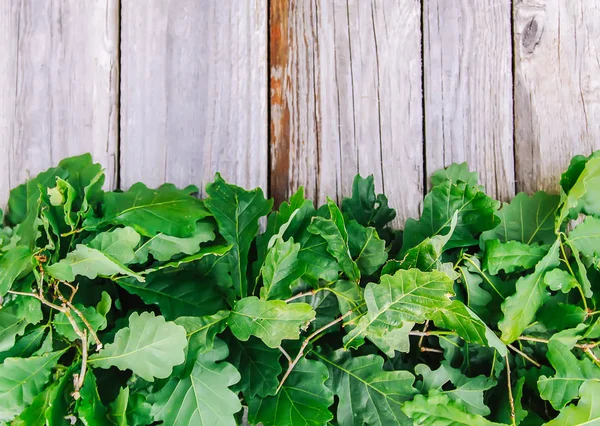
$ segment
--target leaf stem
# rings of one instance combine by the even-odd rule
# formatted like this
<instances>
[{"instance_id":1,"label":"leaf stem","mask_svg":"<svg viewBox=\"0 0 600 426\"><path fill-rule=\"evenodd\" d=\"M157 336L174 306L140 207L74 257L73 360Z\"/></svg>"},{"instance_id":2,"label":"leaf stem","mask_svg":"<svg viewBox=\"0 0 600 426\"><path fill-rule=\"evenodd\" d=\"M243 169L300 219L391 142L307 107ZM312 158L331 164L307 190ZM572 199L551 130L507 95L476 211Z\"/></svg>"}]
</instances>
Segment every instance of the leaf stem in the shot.
<instances>
[{"instance_id":1,"label":"leaf stem","mask_svg":"<svg viewBox=\"0 0 600 426\"><path fill-rule=\"evenodd\" d=\"M584 311L587 312L589 311L585 295L577 277L574 272L567 257L566 252L564 248L563 241L563 236L566 240L566 236L562 231L559 236L559 240L560 246L564 261L569 271L573 277L577 279L577 284L578 282L577 288L581 296L582 302L584 306Z\"/></svg>"},{"instance_id":2,"label":"leaf stem","mask_svg":"<svg viewBox=\"0 0 600 426\"><path fill-rule=\"evenodd\" d=\"M512 426L516 426L515 406L512 392L511 377L511 373L509 360L508 353L505 357L506 366L507 374L507 379L508 395L511 412L510 414Z\"/></svg>"},{"instance_id":3,"label":"leaf stem","mask_svg":"<svg viewBox=\"0 0 600 426\"><path fill-rule=\"evenodd\" d=\"M289 363L292 363L292 360L290 356L286 350L280 345L278 348L287 359Z\"/></svg>"},{"instance_id":4,"label":"leaf stem","mask_svg":"<svg viewBox=\"0 0 600 426\"><path fill-rule=\"evenodd\" d=\"M304 341L296 357L290 364L288 368L278 386L276 393L278 393L296 365L300 360L304 354L304 351L309 344L312 339L323 331L342 321L348 316L354 312L351 310L327 324L318 329L308 336Z\"/></svg>"},{"instance_id":5,"label":"leaf stem","mask_svg":"<svg viewBox=\"0 0 600 426\"><path fill-rule=\"evenodd\" d=\"M507 344L508 349L509 348L522 357L534 365L538 368L540 368L541 364L536 361L532 358L511 344Z\"/></svg>"}]
</instances>

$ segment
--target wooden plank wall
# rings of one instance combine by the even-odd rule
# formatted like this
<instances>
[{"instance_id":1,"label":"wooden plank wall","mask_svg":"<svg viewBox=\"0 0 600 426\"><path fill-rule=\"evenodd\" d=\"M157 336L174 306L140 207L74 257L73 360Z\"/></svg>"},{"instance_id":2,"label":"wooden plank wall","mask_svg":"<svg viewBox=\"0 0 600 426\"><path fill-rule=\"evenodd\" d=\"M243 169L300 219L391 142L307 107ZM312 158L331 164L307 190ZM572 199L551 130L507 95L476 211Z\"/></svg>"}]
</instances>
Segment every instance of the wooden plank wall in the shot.
<instances>
[{"instance_id":1,"label":"wooden plank wall","mask_svg":"<svg viewBox=\"0 0 600 426\"><path fill-rule=\"evenodd\" d=\"M246 186L261 186L279 202L302 184L317 202L349 194L354 174L373 174L378 188L384 190L399 213L396 223L400 227L407 217L417 215L430 173L453 162L466 161L479 171L487 191L505 200L518 191L557 190L557 177L572 155L600 148L600 0L570 1L555 0L147 0L142 8L137 0L16 0L0 2L0 195L0 205L4 205L10 188L66 156L88 151L107 168L108 186L126 188L139 179L156 186L168 180L180 185L207 183L218 170L230 181Z\"/></svg>"}]
</instances>

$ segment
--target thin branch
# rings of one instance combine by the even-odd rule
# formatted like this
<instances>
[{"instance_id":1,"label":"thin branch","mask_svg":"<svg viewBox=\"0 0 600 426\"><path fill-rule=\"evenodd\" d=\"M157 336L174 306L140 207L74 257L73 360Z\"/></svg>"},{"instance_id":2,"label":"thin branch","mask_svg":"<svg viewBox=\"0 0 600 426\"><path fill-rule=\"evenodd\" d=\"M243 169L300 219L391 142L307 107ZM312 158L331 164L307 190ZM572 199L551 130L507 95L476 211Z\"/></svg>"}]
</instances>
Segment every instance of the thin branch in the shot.
<instances>
[{"instance_id":1,"label":"thin branch","mask_svg":"<svg viewBox=\"0 0 600 426\"><path fill-rule=\"evenodd\" d=\"M289 363L292 363L292 360L290 356L286 350L280 345L278 348L287 359Z\"/></svg>"},{"instance_id":2,"label":"thin branch","mask_svg":"<svg viewBox=\"0 0 600 426\"><path fill-rule=\"evenodd\" d=\"M539 368L541 367L541 364L540 364L532 358L517 348L510 344L507 344L508 349L509 348L522 357Z\"/></svg>"},{"instance_id":3,"label":"thin branch","mask_svg":"<svg viewBox=\"0 0 600 426\"><path fill-rule=\"evenodd\" d=\"M519 336L518 340L534 342L547 344L551 341L550 340L541 338L538 338L530 336ZM585 350L594 348L598 346L600 346L600 341L596 342L575 344L574 346L585 351Z\"/></svg>"},{"instance_id":4,"label":"thin branch","mask_svg":"<svg viewBox=\"0 0 600 426\"><path fill-rule=\"evenodd\" d=\"M87 366L88 352L87 345L88 347L87 334L87 330L84 330L81 336L82 352L82 363L81 370L79 374L74 374L73 379L74 390L72 394L71 394L74 399L77 400L80 398L80 389L82 388L85 378Z\"/></svg>"},{"instance_id":5,"label":"thin branch","mask_svg":"<svg viewBox=\"0 0 600 426\"><path fill-rule=\"evenodd\" d=\"M599 368L600 366L600 360L593 352L591 348L588 348L583 351L594 361L594 362Z\"/></svg>"},{"instance_id":6,"label":"thin branch","mask_svg":"<svg viewBox=\"0 0 600 426\"><path fill-rule=\"evenodd\" d=\"M515 409L513 394L512 395L511 374L510 365L508 355L505 356L507 374L507 378L508 394L511 411L510 415L512 424L512 426L516 426L516 422Z\"/></svg>"},{"instance_id":7,"label":"thin branch","mask_svg":"<svg viewBox=\"0 0 600 426\"><path fill-rule=\"evenodd\" d=\"M316 336L325 330L342 321L354 311L350 310L343 315L334 320L315 331L306 338L303 343L295 359L291 362L280 383L276 391L276 392L280 392L279 391L293 370L293 369L302 357L304 355L304 351L309 344L312 338Z\"/></svg>"},{"instance_id":8,"label":"thin branch","mask_svg":"<svg viewBox=\"0 0 600 426\"><path fill-rule=\"evenodd\" d=\"M422 344L425 337L425 335L421 335L419 339L418 346L420 349L422 346ZM427 320L424 325L422 332L424 333L427 332L428 326L429 328L429 320Z\"/></svg>"},{"instance_id":9,"label":"thin branch","mask_svg":"<svg viewBox=\"0 0 600 426\"><path fill-rule=\"evenodd\" d=\"M443 354L443 350L432 348L422 346L420 349L421 352L427 352Z\"/></svg>"},{"instance_id":10,"label":"thin branch","mask_svg":"<svg viewBox=\"0 0 600 426\"><path fill-rule=\"evenodd\" d=\"M314 295L316 294L316 290L312 290L310 291L309 291L297 294L285 300L286 303L288 303L294 300L304 297Z\"/></svg>"},{"instance_id":11,"label":"thin branch","mask_svg":"<svg viewBox=\"0 0 600 426\"><path fill-rule=\"evenodd\" d=\"M66 313L67 309L52 303L48 301L42 296L39 295L35 293L29 293L10 290L9 289L8 293L16 295L32 297L37 299L41 302L47 306L60 312Z\"/></svg>"},{"instance_id":12,"label":"thin branch","mask_svg":"<svg viewBox=\"0 0 600 426\"><path fill-rule=\"evenodd\" d=\"M82 321L87 328L90 334L95 342L97 351L101 350L103 346L91 325L86 318L71 302L72 297L74 293L71 295L71 299L67 300L66 299L59 290L58 285L55 285L55 290L56 294L61 302L68 307L71 311L75 312ZM69 288L70 286L76 293L77 289L69 284ZM61 283L65 283L62 280Z\"/></svg>"}]
</instances>

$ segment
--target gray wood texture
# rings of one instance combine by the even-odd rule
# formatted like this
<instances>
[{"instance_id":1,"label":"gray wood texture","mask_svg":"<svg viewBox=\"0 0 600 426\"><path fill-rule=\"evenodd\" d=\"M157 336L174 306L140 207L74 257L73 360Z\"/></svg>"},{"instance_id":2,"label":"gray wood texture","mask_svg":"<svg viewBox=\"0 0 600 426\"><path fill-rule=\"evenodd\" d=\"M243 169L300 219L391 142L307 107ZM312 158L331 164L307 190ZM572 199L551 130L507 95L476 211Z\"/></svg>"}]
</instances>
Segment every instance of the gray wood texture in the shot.
<instances>
[{"instance_id":1,"label":"gray wood texture","mask_svg":"<svg viewBox=\"0 0 600 426\"><path fill-rule=\"evenodd\" d=\"M423 44L426 154L427 175L454 162L467 162L471 168L480 172L481 182L490 194L505 200L514 195L513 116L512 93L511 10L511 0L424 0L423 14L424 38Z\"/></svg>"},{"instance_id":2,"label":"gray wood texture","mask_svg":"<svg viewBox=\"0 0 600 426\"><path fill-rule=\"evenodd\" d=\"M0 205L5 205L9 189L23 182L29 177L57 163L64 157L89 152L106 168L108 186L113 187L116 180L117 123L119 7L117 0L98 1L94 0L56 1L21 0L0 2L0 117Z\"/></svg>"},{"instance_id":3,"label":"gray wood texture","mask_svg":"<svg viewBox=\"0 0 600 426\"><path fill-rule=\"evenodd\" d=\"M531 192L541 189L557 192L559 175L566 167L571 157L576 154L587 154L600 147L600 0L571 1L555 0L515 0L514 6L515 100L515 140L517 189Z\"/></svg>"},{"instance_id":4,"label":"gray wood texture","mask_svg":"<svg viewBox=\"0 0 600 426\"><path fill-rule=\"evenodd\" d=\"M139 1L127 0L122 2L121 85L121 187L126 188L140 180L153 187L169 181L179 185L195 184L202 187L213 178L215 172L220 171L226 180L248 187L267 186L268 165L267 148L268 140L267 83L267 0L237 1L181 0L147 0L141 8Z\"/></svg>"},{"instance_id":5,"label":"gray wood texture","mask_svg":"<svg viewBox=\"0 0 600 426\"><path fill-rule=\"evenodd\" d=\"M294 2L283 0L272 0L270 13L271 137L271 192L277 202L287 197L301 185L305 187L307 195L322 204L326 195L339 199L350 194L354 174L374 175L377 189L385 191L398 212L398 226L406 217L417 215L420 207L423 180L420 5L412 0L404 2L367 0Z\"/></svg>"},{"instance_id":6,"label":"gray wood texture","mask_svg":"<svg viewBox=\"0 0 600 426\"><path fill-rule=\"evenodd\" d=\"M153 187L166 182L204 186L218 170L230 181L247 187L262 186L279 202L303 184L309 197L322 204L327 194L339 200L350 193L354 174L374 174L377 189L385 192L398 212L397 226L420 212L425 180L436 169L454 162L468 161L490 193L505 200L517 191L558 190L557 180L572 155L600 149L600 0L571 1L549 0L147 0L142 4L137 0L17 0L0 2L0 206L5 204L9 189L64 157L88 151L107 168L108 186L126 188L140 179Z\"/></svg>"}]
</instances>

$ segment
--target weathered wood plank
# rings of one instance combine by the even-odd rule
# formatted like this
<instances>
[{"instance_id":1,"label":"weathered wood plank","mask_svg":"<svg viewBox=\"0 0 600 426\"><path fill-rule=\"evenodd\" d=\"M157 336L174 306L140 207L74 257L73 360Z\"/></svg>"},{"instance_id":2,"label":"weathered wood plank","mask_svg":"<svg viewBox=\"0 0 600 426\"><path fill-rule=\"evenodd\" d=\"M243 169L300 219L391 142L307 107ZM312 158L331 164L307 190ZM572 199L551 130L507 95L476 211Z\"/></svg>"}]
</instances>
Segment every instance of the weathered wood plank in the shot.
<instances>
[{"instance_id":1,"label":"weathered wood plank","mask_svg":"<svg viewBox=\"0 0 600 426\"><path fill-rule=\"evenodd\" d=\"M268 157L267 70L267 0L243 1L234 0L210 1L184 0L180 1L148 0L142 8L137 1L125 1L122 5L121 165L122 187L126 188L140 180L154 187L168 181L182 186L192 183L201 186L213 179L214 173L218 171L229 181L248 187L267 186Z\"/></svg>"},{"instance_id":2,"label":"weathered wood plank","mask_svg":"<svg viewBox=\"0 0 600 426\"><path fill-rule=\"evenodd\" d=\"M35 0L0 1L0 44L2 51L0 58L0 138L2 149L0 157L0 205L5 206L9 189L23 182L29 177L55 164L64 157L91 151L95 160L103 164L107 171L107 185L113 187L116 180L118 73L118 31L119 7L118 0L83 0L74 2L66 0L40 2Z\"/></svg>"},{"instance_id":3,"label":"weathered wood plank","mask_svg":"<svg viewBox=\"0 0 600 426\"><path fill-rule=\"evenodd\" d=\"M426 164L428 175L452 163L467 161L470 167L480 173L481 181L489 193L502 199L510 198L514 192L513 116L512 101L511 0L452 1L442 0L424 0L423 18L424 34L424 83L425 105Z\"/></svg>"},{"instance_id":4,"label":"weathered wood plank","mask_svg":"<svg viewBox=\"0 0 600 426\"><path fill-rule=\"evenodd\" d=\"M270 4L271 144L271 193L278 202L287 197L301 185L305 186L307 194L321 204L326 195L339 198L350 194L353 177L357 173L374 175L377 188L384 191L398 212L397 226L407 218L418 214L422 197L422 183L423 179L420 3L415 1L368 0L332 1L317 0L311 1L272 0Z\"/></svg>"},{"instance_id":5,"label":"weathered wood plank","mask_svg":"<svg viewBox=\"0 0 600 426\"><path fill-rule=\"evenodd\" d=\"M559 176L573 155L583 153L587 154L600 146L600 0L571 1L553 0L515 0L514 6L515 92L515 136L517 189L529 192L541 189L557 192Z\"/></svg>"}]
</instances>

